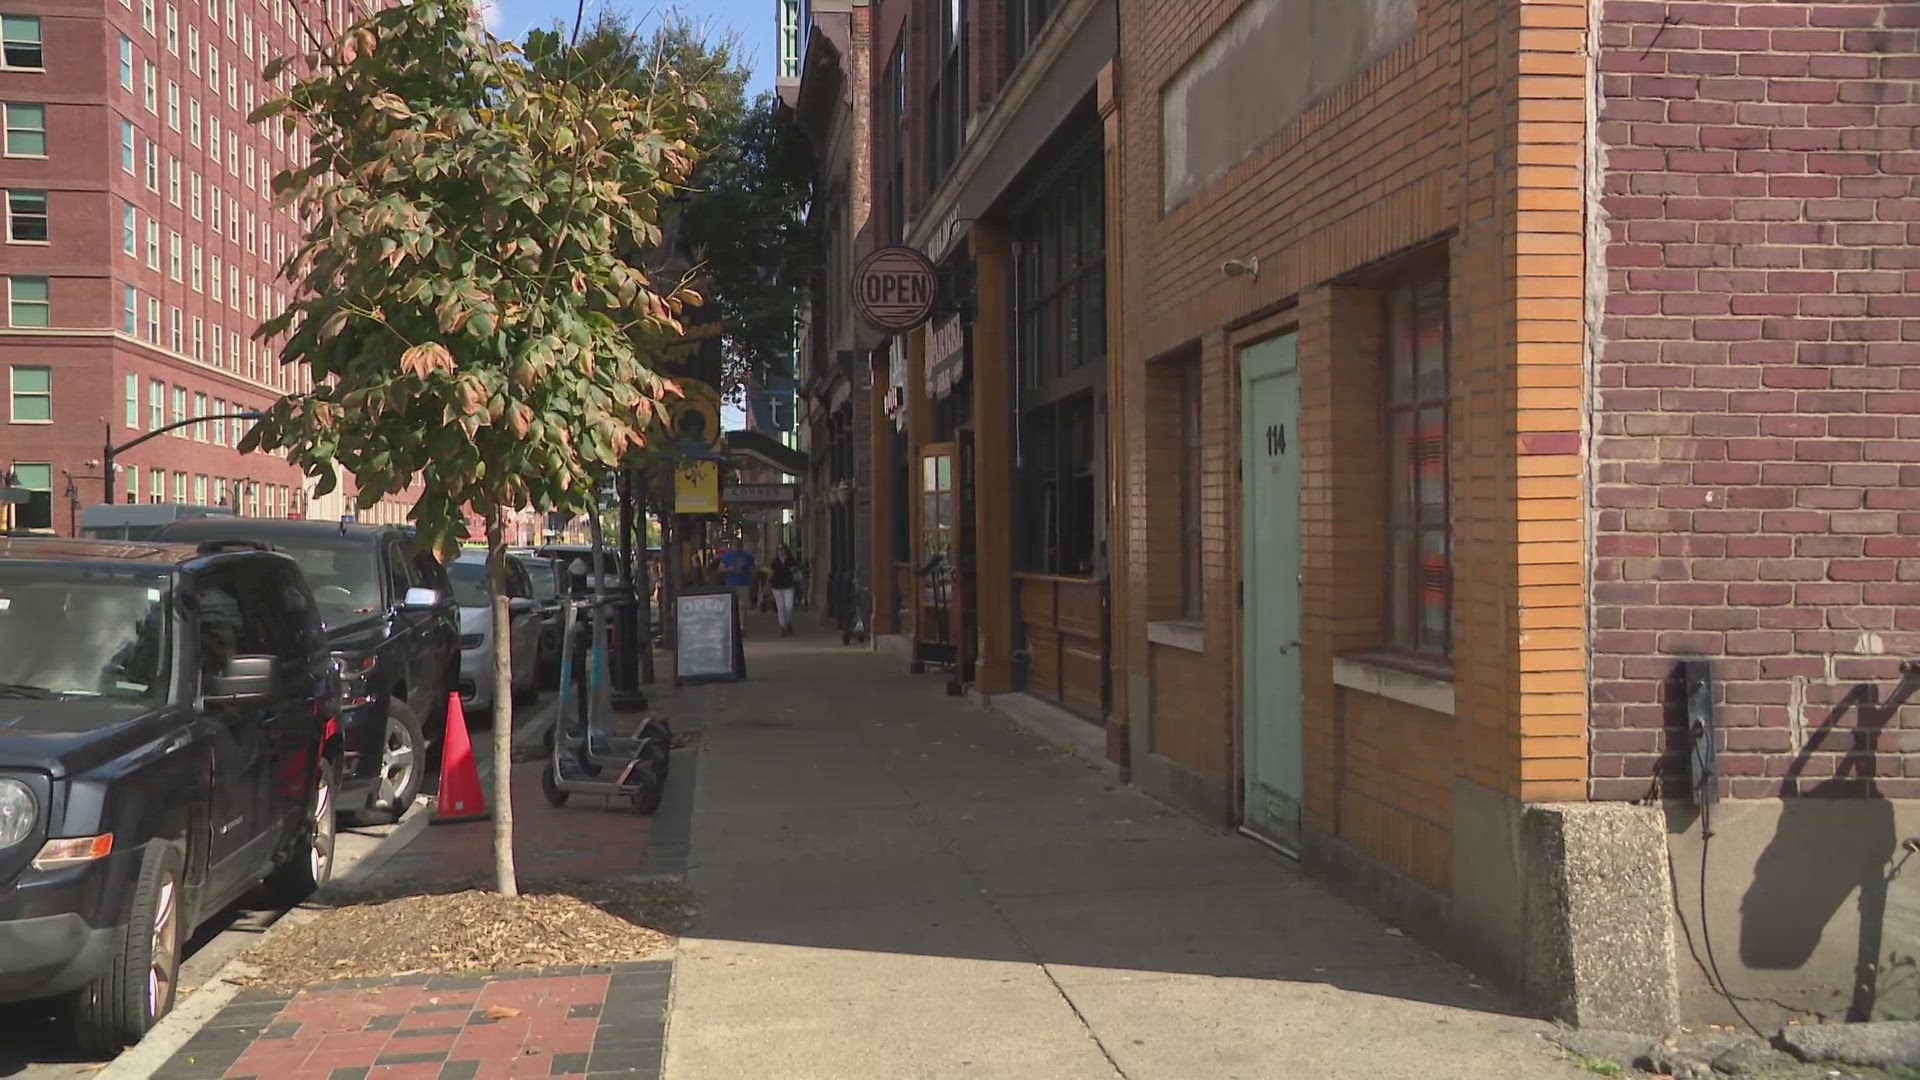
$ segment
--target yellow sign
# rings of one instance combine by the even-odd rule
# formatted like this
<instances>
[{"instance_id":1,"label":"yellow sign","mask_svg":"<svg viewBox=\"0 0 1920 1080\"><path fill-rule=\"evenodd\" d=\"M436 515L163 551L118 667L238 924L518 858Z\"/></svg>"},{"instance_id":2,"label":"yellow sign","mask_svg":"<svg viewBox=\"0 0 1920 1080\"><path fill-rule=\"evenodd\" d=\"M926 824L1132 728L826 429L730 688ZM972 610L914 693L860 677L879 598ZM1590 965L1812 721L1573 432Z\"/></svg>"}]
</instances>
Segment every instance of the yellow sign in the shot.
<instances>
[{"instance_id":1,"label":"yellow sign","mask_svg":"<svg viewBox=\"0 0 1920 1080\"><path fill-rule=\"evenodd\" d=\"M711 386L698 380L679 380L685 397L668 399L666 408L671 426L671 440L684 452L699 449L717 453L722 444L722 437L719 394Z\"/></svg>"},{"instance_id":2,"label":"yellow sign","mask_svg":"<svg viewBox=\"0 0 1920 1080\"><path fill-rule=\"evenodd\" d=\"M675 495L674 512L680 514L718 514L720 510L720 476L719 465L716 461L696 460L681 463L675 470Z\"/></svg>"}]
</instances>

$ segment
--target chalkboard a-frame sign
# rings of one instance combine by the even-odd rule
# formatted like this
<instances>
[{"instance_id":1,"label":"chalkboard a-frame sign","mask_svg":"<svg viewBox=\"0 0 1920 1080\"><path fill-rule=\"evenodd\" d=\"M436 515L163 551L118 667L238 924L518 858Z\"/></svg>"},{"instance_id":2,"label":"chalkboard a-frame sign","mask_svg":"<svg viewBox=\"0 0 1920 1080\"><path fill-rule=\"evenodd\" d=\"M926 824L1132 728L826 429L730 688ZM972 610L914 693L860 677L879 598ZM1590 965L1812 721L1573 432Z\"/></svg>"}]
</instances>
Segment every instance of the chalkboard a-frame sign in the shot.
<instances>
[{"instance_id":1,"label":"chalkboard a-frame sign","mask_svg":"<svg viewBox=\"0 0 1920 1080\"><path fill-rule=\"evenodd\" d=\"M746 675L744 652L736 594L729 588L689 589L676 597L675 684L743 679Z\"/></svg>"}]
</instances>

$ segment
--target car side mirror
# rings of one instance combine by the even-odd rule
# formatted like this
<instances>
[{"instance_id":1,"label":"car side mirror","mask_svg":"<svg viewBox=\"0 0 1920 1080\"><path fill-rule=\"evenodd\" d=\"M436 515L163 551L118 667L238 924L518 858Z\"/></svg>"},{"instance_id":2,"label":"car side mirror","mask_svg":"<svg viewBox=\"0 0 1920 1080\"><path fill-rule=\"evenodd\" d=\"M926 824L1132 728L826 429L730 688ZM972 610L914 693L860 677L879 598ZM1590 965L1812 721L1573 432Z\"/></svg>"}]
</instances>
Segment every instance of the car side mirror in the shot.
<instances>
[{"instance_id":1,"label":"car side mirror","mask_svg":"<svg viewBox=\"0 0 1920 1080\"><path fill-rule=\"evenodd\" d=\"M439 602L439 595L436 590L422 587L412 587L406 590L400 605L402 610L424 610L436 607Z\"/></svg>"},{"instance_id":2,"label":"car side mirror","mask_svg":"<svg viewBox=\"0 0 1920 1080\"><path fill-rule=\"evenodd\" d=\"M539 605L532 598L516 597L509 600L509 609L511 614L516 615L530 614L538 610Z\"/></svg>"},{"instance_id":3,"label":"car side mirror","mask_svg":"<svg viewBox=\"0 0 1920 1080\"><path fill-rule=\"evenodd\" d=\"M206 677L203 689L203 700L210 705L240 705L258 702L267 698L273 686L275 658L270 656L238 656L231 659L220 672Z\"/></svg>"}]
</instances>

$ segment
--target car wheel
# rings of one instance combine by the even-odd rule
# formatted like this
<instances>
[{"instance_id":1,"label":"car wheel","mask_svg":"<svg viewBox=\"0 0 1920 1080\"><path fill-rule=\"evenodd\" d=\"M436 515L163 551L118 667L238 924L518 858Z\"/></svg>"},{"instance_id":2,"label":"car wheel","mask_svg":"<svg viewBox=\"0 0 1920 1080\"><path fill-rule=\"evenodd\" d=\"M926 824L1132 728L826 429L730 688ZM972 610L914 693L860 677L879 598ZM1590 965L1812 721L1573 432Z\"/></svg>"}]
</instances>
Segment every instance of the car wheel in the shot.
<instances>
[{"instance_id":1,"label":"car wheel","mask_svg":"<svg viewBox=\"0 0 1920 1080\"><path fill-rule=\"evenodd\" d=\"M174 1002L181 949L184 939L180 861L172 846L156 840L148 845L125 923L114 931L114 945L108 967L97 979L74 993L71 1011L76 1041L87 1052L109 1054L136 1042L169 1012Z\"/></svg>"},{"instance_id":2,"label":"car wheel","mask_svg":"<svg viewBox=\"0 0 1920 1080\"><path fill-rule=\"evenodd\" d=\"M558 784L554 766L550 761L543 769L541 776L541 785L543 794L549 804L555 808L565 806L569 799L570 793L561 789Z\"/></svg>"},{"instance_id":3,"label":"car wheel","mask_svg":"<svg viewBox=\"0 0 1920 1080\"><path fill-rule=\"evenodd\" d=\"M411 807L422 787L425 769L425 738L418 718L406 702L396 698L389 705L386 738L382 748L380 767L376 789L369 807L353 816L355 825L375 825L396 822Z\"/></svg>"},{"instance_id":4,"label":"car wheel","mask_svg":"<svg viewBox=\"0 0 1920 1080\"><path fill-rule=\"evenodd\" d=\"M336 836L334 795L337 790L333 762L322 760L307 818L286 860L268 877L263 890L270 906L291 907L304 901L329 881L333 867Z\"/></svg>"}]
</instances>

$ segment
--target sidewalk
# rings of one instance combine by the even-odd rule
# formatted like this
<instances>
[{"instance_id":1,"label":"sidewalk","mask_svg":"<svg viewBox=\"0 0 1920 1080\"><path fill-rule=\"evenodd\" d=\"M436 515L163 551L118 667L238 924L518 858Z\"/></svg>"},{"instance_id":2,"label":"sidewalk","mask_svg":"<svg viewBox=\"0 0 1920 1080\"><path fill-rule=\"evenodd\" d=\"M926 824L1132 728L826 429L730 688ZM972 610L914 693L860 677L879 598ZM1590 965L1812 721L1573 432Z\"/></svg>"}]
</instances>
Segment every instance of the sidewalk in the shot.
<instances>
[{"instance_id":1,"label":"sidewalk","mask_svg":"<svg viewBox=\"0 0 1920 1080\"><path fill-rule=\"evenodd\" d=\"M755 625L748 681L708 687L688 878L704 914L676 955L665 1074L671 1080L946 1077L1093 1078L1560 1078L1584 1076L1537 1036L1547 1025L1510 1013L1501 999L1450 965L1328 894L1283 859L1252 843L1213 832L1014 730L1004 718L944 696L935 676L909 677L902 664L815 633L783 641Z\"/></svg>"}]
</instances>

